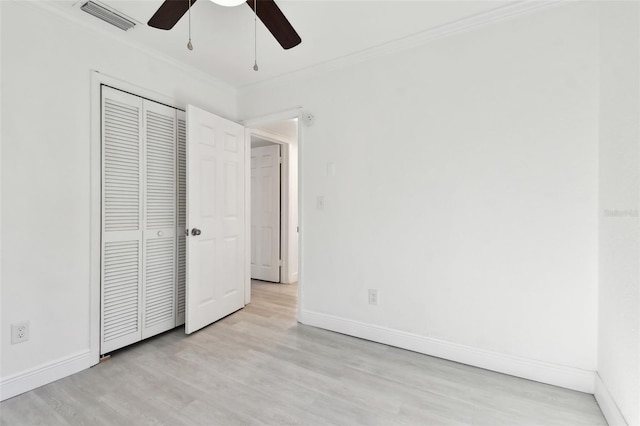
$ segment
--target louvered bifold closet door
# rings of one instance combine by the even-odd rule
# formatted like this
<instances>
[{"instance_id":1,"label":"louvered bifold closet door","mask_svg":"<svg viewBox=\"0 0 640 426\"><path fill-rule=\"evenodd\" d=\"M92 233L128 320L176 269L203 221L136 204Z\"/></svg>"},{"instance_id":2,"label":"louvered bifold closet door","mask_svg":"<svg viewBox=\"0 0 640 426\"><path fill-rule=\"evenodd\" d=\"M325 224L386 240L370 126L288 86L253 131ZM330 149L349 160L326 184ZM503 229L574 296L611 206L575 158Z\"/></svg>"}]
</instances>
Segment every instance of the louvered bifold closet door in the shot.
<instances>
[{"instance_id":1,"label":"louvered bifold closet door","mask_svg":"<svg viewBox=\"0 0 640 426\"><path fill-rule=\"evenodd\" d=\"M146 338L175 327L176 323L175 301L176 297L176 244L177 212L176 181L177 177L176 142L176 110L154 102L144 101L144 129L145 197L143 238L144 244L143 254L144 262L143 293L143 325L142 338Z\"/></svg>"},{"instance_id":2,"label":"louvered bifold closet door","mask_svg":"<svg viewBox=\"0 0 640 426\"><path fill-rule=\"evenodd\" d=\"M177 192L178 202L177 251L177 282L176 321L176 325L181 325L185 323L186 260L186 237L185 233L186 229L186 115L184 111L177 111L178 122L177 131L177 155L178 177L178 188Z\"/></svg>"},{"instance_id":3,"label":"louvered bifold closet door","mask_svg":"<svg viewBox=\"0 0 640 426\"><path fill-rule=\"evenodd\" d=\"M142 327L141 323L142 241L142 207L141 184L143 177L141 163L142 134L141 130L143 103L142 99L107 87L102 87L102 207L101 336L101 355L140 340Z\"/></svg>"}]
</instances>

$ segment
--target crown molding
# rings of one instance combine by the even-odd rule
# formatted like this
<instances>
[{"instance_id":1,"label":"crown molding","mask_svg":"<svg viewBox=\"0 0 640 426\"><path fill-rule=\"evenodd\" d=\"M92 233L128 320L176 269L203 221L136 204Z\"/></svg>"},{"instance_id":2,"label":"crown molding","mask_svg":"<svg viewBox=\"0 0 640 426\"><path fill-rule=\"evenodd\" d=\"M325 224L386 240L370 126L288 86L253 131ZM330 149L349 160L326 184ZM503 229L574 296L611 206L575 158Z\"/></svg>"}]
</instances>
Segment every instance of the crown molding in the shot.
<instances>
[{"instance_id":1,"label":"crown molding","mask_svg":"<svg viewBox=\"0 0 640 426\"><path fill-rule=\"evenodd\" d=\"M211 86L228 94L236 96L237 92L235 87L211 75L161 52L143 45L143 44L123 38L101 26L93 25L88 21L80 18L81 15L75 14L72 9L77 9L78 1L69 6L69 12L63 9L54 5L49 1L43 0L23 0L17 3L30 7L35 10L51 14L80 26L88 30L106 37L114 41L139 51L150 57L159 61L164 62Z\"/></svg>"},{"instance_id":2,"label":"crown molding","mask_svg":"<svg viewBox=\"0 0 640 426\"><path fill-rule=\"evenodd\" d=\"M72 22L88 30L107 37L119 43L140 51L155 59L166 63L228 94L241 96L260 89L282 86L295 81L301 81L378 58L390 55L421 46L434 40L469 31L482 26L509 19L536 11L540 9L574 0L523 0L485 12L464 18L418 33L335 59L256 82L236 87L203 71L156 50L148 48L140 43L122 38L116 34L98 26L92 25L76 14L68 12L46 0L22 0L20 4L27 5L34 9L46 12ZM68 8L76 8L78 1Z\"/></svg>"},{"instance_id":3,"label":"crown molding","mask_svg":"<svg viewBox=\"0 0 640 426\"><path fill-rule=\"evenodd\" d=\"M335 59L257 82L239 86L237 90L240 97L256 90L281 86L294 81L304 80L375 59L418 47L438 39L469 31L493 23L506 20L544 8L565 2L568 0L523 0L505 6L457 20L446 24L396 40Z\"/></svg>"}]
</instances>

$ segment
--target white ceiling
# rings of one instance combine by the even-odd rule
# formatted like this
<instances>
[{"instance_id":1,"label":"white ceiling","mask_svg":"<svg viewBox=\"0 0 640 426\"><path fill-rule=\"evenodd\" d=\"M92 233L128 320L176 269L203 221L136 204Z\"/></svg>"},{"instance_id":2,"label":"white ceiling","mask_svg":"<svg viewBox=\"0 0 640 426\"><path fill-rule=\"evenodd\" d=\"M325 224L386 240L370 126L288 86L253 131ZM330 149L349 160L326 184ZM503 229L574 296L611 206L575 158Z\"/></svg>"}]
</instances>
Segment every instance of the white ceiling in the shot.
<instances>
[{"instance_id":1,"label":"white ceiling","mask_svg":"<svg viewBox=\"0 0 640 426\"><path fill-rule=\"evenodd\" d=\"M161 4L163 0L100 0L99 2L133 19L139 23L134 29L124 32L79 10L82 0L56 0L50 2L76 18L145 48L158 51L209 74L235 87L240 87L354 54L470 16L511 4L513 0L469 1L447 0L434 1L420 0L408 1L276 0L279 6L302 38L302 44L290 50L284 51L263 25L258 20L258 72L253 71L254 39L252 10L245 4L232 8L223 7L206 0L200 0L192 7L192 39L194 51L187 50L188 32L188 20L186 14L171 31L164 31L149 27L145 24Z\"/></svg>"},{"instance_id":2,"label":"white ceiling","mask_svg":"<svg viewBox=\"0 0 640 426\"><path fill-rule=\"evenodd\" d=\"M298 119L289 119L261 125L259 129L275 135L282 137L286 139L295 139L297 136L297 125Z\"/></svg>"},{"instance_id":3,"label":"white ceiling","mask_svg":"<svg viewBox=\"0 0 640 426\"><path fill-rule=\"evenodd\" d=\"M251 138L251 148L264 147L264 146L277 145L276 143L265 140L259 137L253 136Z\"/></svg>"},{"instance_id":4,"label":"white ceiling","mask_svg":"<svg viewBox=\"0 0 640 426\"><path fill-rule=\"evenodd\" d=\"M256 129L264 132L268 135L286 139L293 141L297 139L297 125L298 119L290 119L288 120L283 120L261 125ZM256 147L267 146L275 143L266 139L261 135L251 134L251 146Z\"/></svg>"}]
</instances>

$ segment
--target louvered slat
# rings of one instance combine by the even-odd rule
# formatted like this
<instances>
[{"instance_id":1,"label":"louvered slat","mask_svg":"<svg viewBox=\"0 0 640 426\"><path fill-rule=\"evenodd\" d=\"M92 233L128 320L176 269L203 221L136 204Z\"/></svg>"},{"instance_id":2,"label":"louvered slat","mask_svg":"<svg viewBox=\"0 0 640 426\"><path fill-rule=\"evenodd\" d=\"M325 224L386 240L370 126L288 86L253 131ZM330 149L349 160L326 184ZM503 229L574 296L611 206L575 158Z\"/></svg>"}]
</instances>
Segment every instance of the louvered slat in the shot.
<instances>
[{"instance_id":1,"label":"louvered slat","mask_svg":"<svg viewBox=\"0 0 640 426\"><path fill-rule=\"evenodd\" d=\"M146 229L174 228L176 224L175 191L176 180L175 169L175 114L171 116L163 115L147 109L146 114Z\"/></svg>"},{"instance_id":2,"label":"louvered slat","mask_svg":"<svg viewBox=\"0 0 640 426\"><path fill-rule=\"evenodd\" d=\"M176 308L178 324L184 323L185 312L186 268L186 238L183 231L186 227L186 124L185 120L179 118L177 125L177 146L178 174L177 178L178 186L177 190L178 202L177 263L177 292Z\"/></svg>"},{"instance_id":3,"label":"louvered slat","mask_svg":"<svg viewBox=\"0 0 640 426\"><path fill-rule=\"evenodd\" d=\"M104 141L104 180L103 184L104 210L104 231L108 232L140 230L140 187L139 176L140 172L139 143L139 127L139 108L106 97L104 101Z\"/></svg>"},{"instance_id":4,"label":"louvered slat","mask_svg":"<svg viewBox=\"0 0 640 426\"><path fill-rule=\"evenodd\" d=\"M118 242L107 242L104 246L103 279L102 285L103 289L103 342L108 342L138 331L139 327L139 299L138 295L140 266L139 262L140 256L140 246L139 241L120 241Z\"/></svg>"},{"instance_id":5,"label":"louvered slat","mask_svg":"<svg viewBox=\"0 0 640 426\"><path fill-rule=\"evenodd\" d=\"M175 266L175 239L171 237L169 238L162 238L150 239L146 241L145 254L145 291L144 325L145 329L153 327L165 321L171 321L173 327L174 312Z\"/></svg>"}]
</instances>

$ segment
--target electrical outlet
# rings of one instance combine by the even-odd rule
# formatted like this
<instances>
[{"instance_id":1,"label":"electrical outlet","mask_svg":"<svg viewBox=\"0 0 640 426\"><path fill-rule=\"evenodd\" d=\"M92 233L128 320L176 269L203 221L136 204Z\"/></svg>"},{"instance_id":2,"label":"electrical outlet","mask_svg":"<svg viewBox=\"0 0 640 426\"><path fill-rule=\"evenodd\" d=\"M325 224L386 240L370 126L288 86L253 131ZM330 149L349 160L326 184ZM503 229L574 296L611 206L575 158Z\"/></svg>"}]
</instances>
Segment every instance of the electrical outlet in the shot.
<instances>
[{"instance_id":1,"label":"electrical outlet","mask_svg":"<svg viewBox=\"0 0 640 426\"><path fill-rule=\"evenodd\" d=\"M368 292L368 298L369 304L374 305L378 305L378 291L375 289L369 289Z\"/></svg>"},{"instance_id":2,"label":"electrical outlet","mask_svg":"<svg viewBox=\"0 0 640 426\"><path fill-rule=\"evenodd\" d=\"M23 322L15 323L11 325L11 343L14 344L21 343L29 340L29 322L24 320Z\"/></svg>"}]
</instances>

